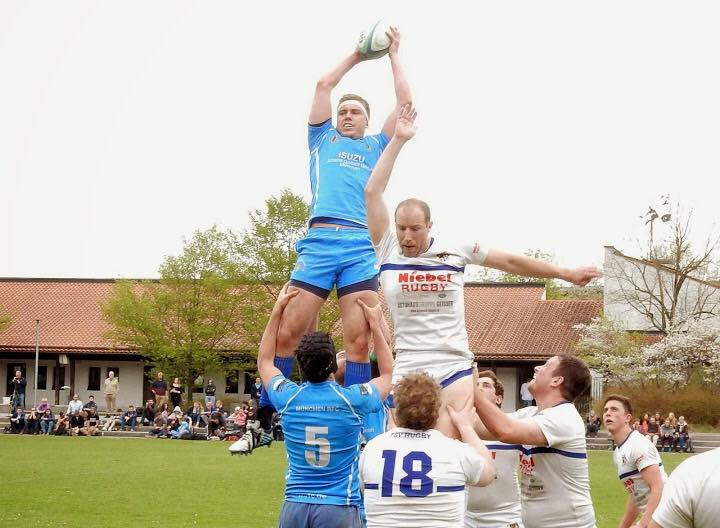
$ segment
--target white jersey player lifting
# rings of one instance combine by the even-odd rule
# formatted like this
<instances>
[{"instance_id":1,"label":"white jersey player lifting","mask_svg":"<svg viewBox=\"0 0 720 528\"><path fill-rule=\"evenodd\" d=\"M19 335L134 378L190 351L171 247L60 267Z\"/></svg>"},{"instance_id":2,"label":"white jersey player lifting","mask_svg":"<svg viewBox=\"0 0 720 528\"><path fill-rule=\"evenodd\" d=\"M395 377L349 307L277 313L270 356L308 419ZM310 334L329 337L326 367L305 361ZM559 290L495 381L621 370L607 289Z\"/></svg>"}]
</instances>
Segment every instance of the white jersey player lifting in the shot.
<instances>
[{"instance_id":1,"label":"white jersey player lifting","mask_svg":"<svg viewBox=\"0 0 720 528\"><path fill-rule=\"evenodd\" d=\"M447 246L429 236L432 224L429 206L421 200L411 199L402 202L396 207L393 227L383 196L395 161L403 145L414 136L416 111L407 104L399 114L393 136L380 157L365 188L368 227L380 264L380 282L394 324L396 359L393 376L393 383L409 372L419 369L429 373L443 386L443 402L462 401L473 393L472 364L474 357L469 347L464 315L464 272L466 264L476 264L523 276L561 279L583 286L601 273L593 268L565 269L546 262L493 250L487 250L477 243L471 242L457 246ZM437 428L446 434L457 437L444 405L441 409Z\"/></svg>"},{"instance_id":2,"label":"white jersey player lifting","mask_svg":"<svg viewBox=\"0 0 720 528\"><path fill-rule=\"evenodd\" d=\"M628 528L634 526L647 527L660 500L667 476L664 470L661 458L654 444L640 432L631 428L632 412L631 402L625 397L620 395L610 395L604 400L603 419L606 428L613 438L616 445L613 455L619 478L629 494L623 518L619 524L619 528Z\"/></svg>"},{"instance_id":3,"label":"white jersey player lifting","mask_svg":"<svg viewBox=\"0 0 720 528\"><path fill-rule=\"evenodd\" d=\"M475 391L475 407L482 423L475 424L480 435L483 439L496 439L509 444L519 444L522 452L520 462L522 521L526 528L595 528L595 517L591 498L584 422L572 402L590 387L591 377L588 367L582 360L569 355L551 357L544 365L535 367L535 374L529 388L538 405L518 410L522 418L514 418L505 414L479 391Z\"/></svg>"},{"instance_id":4,"label":"white jersey player lifting","mask_svg":"<svg viewBox=\"0 0 720 528\"><path fill-rule=\"evenodd\" d=\"M449 438L435 429L440 407L440 388L436 381L426 373L412 373L402 379L395 387L395 396L397 427L376 437L368 443L360 458L360 478L364 488L364 501L368 528L390 527L417 528L456 528L462 525L465 512L466 486L485 486L494 481L495 473L490 454L473 429L473 421L477 419L470 398L458 412L451 407L449 413L461 435L462 442Z\"/></svg>"},{"instance_id":5,"label":"white jersey player lifting","mask_svg":"<svg viewBox=\"0 0 720 528\"><path fill-rule=\"evenodd\" d=\"M519 489L518 474L521 446L494 441L486 443L486 447L489 451L494 461L496 476L495 480L485 488L469 487L468 492L467 509L465 519L465 528L522 528L521 509L521 502ZM493 371L486 370L478 373L476 392L480 392L491 402L500 407L504 398L504 387Z\"/></svg>"}]
</instances>

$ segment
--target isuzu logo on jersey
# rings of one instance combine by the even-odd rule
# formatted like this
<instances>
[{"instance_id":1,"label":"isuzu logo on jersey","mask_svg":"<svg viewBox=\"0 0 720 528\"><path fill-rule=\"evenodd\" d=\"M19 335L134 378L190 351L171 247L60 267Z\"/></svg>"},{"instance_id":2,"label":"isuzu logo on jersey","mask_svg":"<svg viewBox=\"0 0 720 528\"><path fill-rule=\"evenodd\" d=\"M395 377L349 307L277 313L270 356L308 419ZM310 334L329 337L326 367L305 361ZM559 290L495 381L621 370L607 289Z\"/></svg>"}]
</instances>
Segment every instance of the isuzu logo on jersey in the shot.
<instances>
[{"instance_id":1,"label":"isuzu logo on jersey","mask_svg":"<svg viewBox=\"0 0 720 528\"><path fill-rule=\"evenodd\" d=\"M421 272L413 271L413 272L398 273L398 282L402 292L443 292L447 286L451 281L452 277L452 273L442 274L436 274L428 272Z\"/></svg>"},{"instance_id":2,"label":"isuzu logo on jersey","mask_svg":"<svg viewBox=\"0 0 720 528\"><path fill-rule=\"evenodd\" d=\"M338 158L343 160L356 162L363 163L365 162L365 156L358 154L350 153L342 151L338 153Z\"/></svg>"}]
</instances>

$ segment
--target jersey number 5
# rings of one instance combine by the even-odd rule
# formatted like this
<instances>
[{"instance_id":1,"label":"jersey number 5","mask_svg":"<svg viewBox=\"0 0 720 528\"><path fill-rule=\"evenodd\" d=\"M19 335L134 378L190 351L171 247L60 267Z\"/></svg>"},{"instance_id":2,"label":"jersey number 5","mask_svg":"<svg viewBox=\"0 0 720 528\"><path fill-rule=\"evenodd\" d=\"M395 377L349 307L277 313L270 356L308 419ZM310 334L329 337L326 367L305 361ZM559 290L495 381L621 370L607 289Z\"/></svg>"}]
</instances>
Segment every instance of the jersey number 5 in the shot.
<instances>
[{"instance_id":1,"label":"jersey number 5","mask_svg":"<svg viewBox=\"0 0 720 528\"><path fill-rule=\"evenodd\" d=\"M427 475L432 469L432 459L426 453L419 451L412 451L402 458L402 468L406 475L399 481L399 489L405 496L412 497L427 497L433 490L433 480ZM395 468L397 455L397 451L393 450L385 450L381 453L384 461L381 490L381 497L388 497L392 496L393 488L393 479ZM416 462L419 462L420 468L416 469Z\"/></svg>"},{"instance_id":2,"label":"jersey number 5","mask_svg":"<svg viewBox=\"0 0 720 528\"><path fill-rule=\"evenodd\" d=\"M308 464L315 467L324 467L329 464L331 451L330 444L328 439L317 436L318 434L327 435L329 427L305 426L305 445L313 449L305 449L305 459Z\"/></svg>"}]
</instances>

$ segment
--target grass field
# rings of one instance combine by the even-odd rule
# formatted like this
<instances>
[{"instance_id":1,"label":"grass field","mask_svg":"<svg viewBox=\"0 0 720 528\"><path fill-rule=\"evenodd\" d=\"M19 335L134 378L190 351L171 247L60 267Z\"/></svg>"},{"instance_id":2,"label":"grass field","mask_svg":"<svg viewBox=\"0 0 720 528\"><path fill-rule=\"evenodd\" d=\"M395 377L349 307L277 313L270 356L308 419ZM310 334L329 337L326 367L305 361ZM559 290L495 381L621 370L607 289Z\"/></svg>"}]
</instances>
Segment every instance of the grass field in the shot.
<instances>
[{"instance_id":1,"label":"grass field","mask_svg":"<svg viewBox=\"0 0 720 528\"><path fill-rule=\"evenodd\" d=\"M4 489L0 495L0 526L25 527L161 527L210 526L260 528L275 527L283 495L285 462L284 448L282 444L260 449L249 457L229 457L227 442L194 442L148 439L39 437L24 437L1 435L0 440L0 481ZM590 452L590 469L592 491L599 528L617 527L627 496L616 476L610 452ZM679 454L663 454L664 465L669 472L687 456Z\"/></svg>"}]
</instances>

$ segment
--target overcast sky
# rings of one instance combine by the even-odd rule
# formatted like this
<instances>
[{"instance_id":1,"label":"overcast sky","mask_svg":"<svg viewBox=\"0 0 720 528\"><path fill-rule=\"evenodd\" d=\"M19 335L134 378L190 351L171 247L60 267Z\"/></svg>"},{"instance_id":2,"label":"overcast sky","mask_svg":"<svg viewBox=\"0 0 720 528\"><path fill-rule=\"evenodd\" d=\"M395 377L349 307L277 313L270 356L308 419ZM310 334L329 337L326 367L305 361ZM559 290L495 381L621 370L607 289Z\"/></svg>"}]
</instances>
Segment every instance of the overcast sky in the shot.
<instances>
[{"instance_id":1,"label":"overcast sky","mask_svg":"<svg viewBox=\"0 0 720 528\"><path fill-rule=\"evenodd\" d=\"M164 256L179 253L184 238L215 223L238 230L247 225L249 210L262 207L265 199L286 187L309 197L306 119L316 80L351 50L359 33L381 17L398 24L403 34L401 57L409 76L419 114L419 132L401 155L387 195L391 204L411 195L430 201L437 235L516 252L537 248L555 253L557 262L567 265L601 265L605 244L636 254L635 239L644 235L639 217L663 194L693 210L696 235L702 239L720 219L720 68L720 4L716 2L613 1L515 2L294 2L82 1L0 1L0 277L154 277ZM358 65L334 92L334 102L345 92L362 93L372 104L371 132L376 132L395 102L387 57Z\"/></svg>"}]
</instances>

